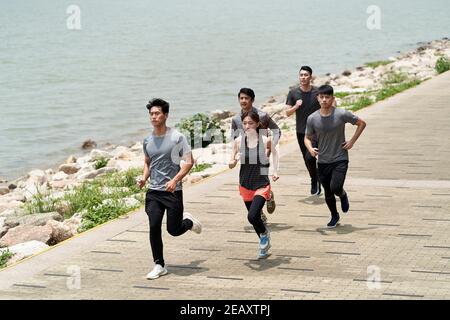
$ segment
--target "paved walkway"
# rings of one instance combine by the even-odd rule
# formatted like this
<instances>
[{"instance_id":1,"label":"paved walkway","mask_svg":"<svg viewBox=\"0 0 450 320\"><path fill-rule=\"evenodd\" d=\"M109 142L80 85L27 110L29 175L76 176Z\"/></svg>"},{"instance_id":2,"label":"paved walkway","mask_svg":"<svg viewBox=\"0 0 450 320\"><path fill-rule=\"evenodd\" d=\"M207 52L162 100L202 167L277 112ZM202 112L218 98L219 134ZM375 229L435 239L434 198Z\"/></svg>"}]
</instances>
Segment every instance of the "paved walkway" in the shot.
<instances>
[{"instance_id":1,"label":"paved walkway","mask_svg":"<svg viewBox=\"0 0 450 320\"><path fill-rule=\"evenodd\" d=\"M7 299L284 299L450 299L450 138L450 71L436 78L386 101L358 112L368 123L367 129L350 154L350 168L346 185L351 205L350 212L343 217L341 226L331 231L325 228L329 215L323 197L311 197L305 169L295 142L282 146L281 179L273 185L278 206L276 212L269 217L272 234L272 254L267 260L257 261L257 238L247 221L244 206L237 192L238 169L231 170L200 184L185 189L185 207L203 221L205 231L200 235L189 233L175 239L164 232L166 261L170 274L155 281L146 281L145 276L151 267L147 217L142 210L78 236L0 273L0 298ZM347 136L355 129L349 126Z\"/></svg>"}]
</instances>

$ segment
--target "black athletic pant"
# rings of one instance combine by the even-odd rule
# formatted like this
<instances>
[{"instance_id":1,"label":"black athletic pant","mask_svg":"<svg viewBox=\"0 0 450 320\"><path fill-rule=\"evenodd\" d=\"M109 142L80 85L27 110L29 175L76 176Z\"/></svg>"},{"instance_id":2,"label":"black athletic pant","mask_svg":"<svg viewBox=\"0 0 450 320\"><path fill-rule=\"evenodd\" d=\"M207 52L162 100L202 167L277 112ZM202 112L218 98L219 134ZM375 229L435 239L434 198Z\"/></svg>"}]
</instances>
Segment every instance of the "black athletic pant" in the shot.
<instances>
[{"instance_id":1,"label":"black athletic pant","mask_svg":"<svg viewBox=\"0 0 450 320\"><path fill-rule=\"evenodd\" d=\"M344 160L333 163L327 164L323 164L319 163L318 166L319 178L325 192L325 200L333 218L338 215L336 203L335 195L341 197L345 195L345 192L343 188L348 167L348 161Z\"/></svg>"},{"instance_id":2,"label":"black athletic pant","mask_svg":"<svg viewBox=\"0 0 450 320\"><path fill-rule=\"evenodd\" d=\"M266 228L261 218L261 210L262 210L264 206L266 201L265 198L259 195L256 195L253 199L253 201L245 201L245 204L247 208L248 212L248 220L253 226L259 237L261 233L262 233L266 232Z\"/></svg>"},{"instance_id":3,"label":"black athletic pant","mask_svg":"<svg viewBox=\"0 0 450 320\"><path fill-rule=\"evenodd\" d=\"M318 177L317 167L316 162L316 158L312 156L306 147L305 143L304 142L305 134L304 134L297 132L297 140L303 156L304 162L311 178L313 181L317 181ZM316 147L318 146L314 145L312 146Z\"/></svg>"},{"instance_id":4,"label":"black athletic pant","mask_svg":"<svg viewBox=\"0 0 450 320\"><path fill-rule=\"evenodd\" d=\"M187 219L183 219L183 212L184 208L183 203L183 195L181 190L173 193L165 191L148 190L146 194L145 210L149 218L150 230L150 241L154 262L164 267L163 249L163 245L161 232L163 216L165 211L167 210L167 230L170 235L175 236L179 236L192 228L193 224L191 220Z\"/></svg>"}]
</instances>

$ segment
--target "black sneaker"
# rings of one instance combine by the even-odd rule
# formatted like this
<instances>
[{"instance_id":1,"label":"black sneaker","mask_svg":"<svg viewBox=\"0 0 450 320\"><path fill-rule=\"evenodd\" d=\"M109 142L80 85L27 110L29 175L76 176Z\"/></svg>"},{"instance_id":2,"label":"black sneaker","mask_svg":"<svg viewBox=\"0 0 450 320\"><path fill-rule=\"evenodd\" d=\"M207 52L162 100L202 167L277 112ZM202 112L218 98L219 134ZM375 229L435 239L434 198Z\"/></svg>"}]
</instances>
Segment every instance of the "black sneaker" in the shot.
<instances>
[{"instance_id":1,"label":"black sneaker","mask_svg":"<svg viewBox=\"0 0 450 320\"><path fill-rule=\"evenodd\" d=\"M313 179L311 179L311 195L317 195L319 190L319 184L317 180Z\"/></svg>"},{"instance_id":2,"label":"black sneaker","mask_svg":"<svg viewBox=\"0 0 450 320\"><path fill-rule=\"evenodd\" d=\"M261 212L261 218L265 226L267 227L267 217L264 213L262 209Z\"/></svg>"},{"instance_id":3,"label":"black sneaker","mask_svg":"<svg viewBox=\"0 0 450 320\"><path fill-rule=\"evenodd\" d=\"M271 214L275 211L276 205L273 192L271 190L270 195L271 193L271 198L266 203L267 207L267 211L270 215Z\"/></svg>"},{"instance_id":4,"label":"black sneaker","mask_svg":"<svg viewBox=\"0 0 450 320\"><path fill-rule=\"evenodd\" d=\"M341 208L344 213L347 213L349 209L349 202L347 193L342 197L340 197L341 204Z\"/></svg>"},{"instance_id":5,"label":"black sneaker","mask_svg":"<svg viewBox=\"0 0 450 320\"><path fill-rule=\"evenodd\" d=\"M321 193L321 183L318 181L317 185L318 183L318 190L317 195L319 196Z\"/></svg>"},{"instance_id":6,"label":"black sneaker","mask_svg":"<svg viewBox=\"0 0 450 320\"><path fill-rule=\"evenodd\" d=\"M327 224L327 228L335 228L339 223L340 219L339 215L337 216L332 217L329 223Z\"/></svg>"}]
</instances>

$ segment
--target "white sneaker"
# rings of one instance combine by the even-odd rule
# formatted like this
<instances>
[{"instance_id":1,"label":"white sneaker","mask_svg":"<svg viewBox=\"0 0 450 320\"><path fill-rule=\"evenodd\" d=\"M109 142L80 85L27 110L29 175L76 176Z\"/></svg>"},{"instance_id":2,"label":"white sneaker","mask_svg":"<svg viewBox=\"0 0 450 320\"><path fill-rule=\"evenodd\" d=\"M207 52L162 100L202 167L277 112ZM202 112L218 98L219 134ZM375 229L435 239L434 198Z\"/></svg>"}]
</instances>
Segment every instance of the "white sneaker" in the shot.
<instances>
[{"instance_id":1,"label":"white sneaker","mask_svg":"<svg viewBox=\"0 0 450 320\"><path fill-rule=\"evenodd\" d=\"M151 280L159 278L159 277L167 274L168 272L166 268L158 264L156 264L151 272L148 273L146 277L147 279Z\"/></svg>"},{"instance_id":2,"label":"white sneaker","mask_svg":"<svg viewBox=\"0 0 450 320\"><path fill-rule=\"evenodd\" d=\"M183 215L183 219L188 219L192 221L193 223L193 227L192 225L191 231L196 232L194 233L200 234L202 231L202 226L200 222L200 221L195 218L188 212L184 212Z\"/></svg>"}]
</instances>

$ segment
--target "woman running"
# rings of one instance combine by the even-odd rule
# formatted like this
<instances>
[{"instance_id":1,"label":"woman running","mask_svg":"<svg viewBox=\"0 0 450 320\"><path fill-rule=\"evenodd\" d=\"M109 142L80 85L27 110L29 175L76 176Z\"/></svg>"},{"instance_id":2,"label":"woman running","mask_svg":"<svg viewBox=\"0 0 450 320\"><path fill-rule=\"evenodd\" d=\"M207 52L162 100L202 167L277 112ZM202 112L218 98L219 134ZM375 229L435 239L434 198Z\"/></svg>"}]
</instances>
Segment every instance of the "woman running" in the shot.
<instances>
[{"instance_id":1,"label":"woman running","mask_svg":"<svg viewBox=\"0 0 450 320\"><path fill-rule=\"evenodd\" d=\"M273 147L271 138L262 132L260 120L258 113L252 110L242 114L242 118L243 129L245 134L236 138L233 143L232 157L229 163L229 168L234 168L240 159L241 164L239 176L239 190L248 211L248 220L253 226L260 239L259 244L259 253L258 258L263 259L269 256L268 250L271 248L270 239L270 232L261 219L261 212L267 200L270 200L271 194L271 188L269 176L270 157L271 153L273 157L273 173L272 177L273 181L277 181L279 177L277 173L278 163L278 151Z\"/></svg>"}]
</instances>

